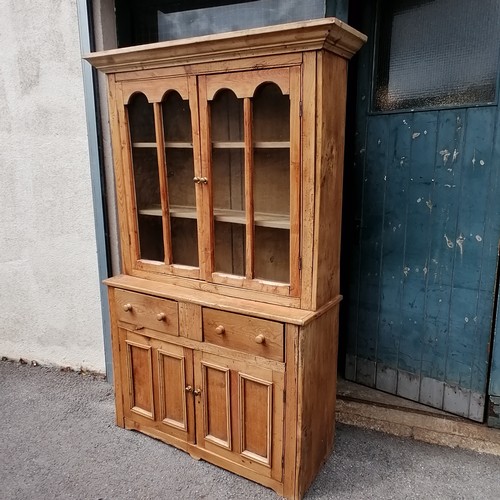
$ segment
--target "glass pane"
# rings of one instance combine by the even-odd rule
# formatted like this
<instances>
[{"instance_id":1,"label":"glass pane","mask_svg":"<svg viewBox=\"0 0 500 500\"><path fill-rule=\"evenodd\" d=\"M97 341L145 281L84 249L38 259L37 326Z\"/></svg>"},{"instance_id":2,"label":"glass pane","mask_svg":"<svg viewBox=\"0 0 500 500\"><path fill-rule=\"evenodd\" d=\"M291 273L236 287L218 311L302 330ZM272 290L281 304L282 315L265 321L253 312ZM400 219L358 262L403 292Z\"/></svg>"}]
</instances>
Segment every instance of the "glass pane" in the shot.
<instances>
[{"instance_id":1,"label":"glass pane","mask_svg":"<svg viewBox=\"0 0 500 500\"><path fill-rule=\"evenodd\" d=\"M162 226L159 176L154 124L154 116L153 105L149 103L143 94L137 94L132 97L128 107L128 114L131 140L132 144L132 156L138 223L138 228L140 252L140 258L159 261L164 261L164 251Z\"/></svg>"},{"instance_id":2,"label":"glass pane","mask_svg":"<svg viewBox=\"0 0 500 500\"><path fill-rule=\"evenodd\" d=\"M185 100L176 92L172 91L167 94L163 100L162 104L166 158L166 170L168 189L168 200L170 217L173 263L199 267L198 255L196 208L195 186L193 179L195 174L192 138L191 118L189 102Z\"/></svg>"},{"instance_id":3,"label":"glass pane","mask_svg":"<svg viewBox=\"0 0 500 500\"><path fill-rule=\"evenodd\" d=\"M233 92L228 90L219 91L211 104L212 164L212 178L215 236L215 271L244 276L245 272L245 192L244 157L243 101L237 98Z\"/></svg>"},{"instance_id":4,"label":"glass pane","mask_svg":"<svg viewBox=\"0 0 500 500\"><path fill-rule=\"evenodd\" d=\"M374 109L378 111L444 106L489 103L495 101L500 41L500 2L496 0L482 0L480 4L466 0L385 0L380 3L379 42L374 94Z\"/></svg>"},{"instance_id":5,"label":"glass pane","mask_svg":"<svg viewBox=\"0 0 500 500\"><path fill-rule=\"evenodd\" d=\"M280 282L289 283L289 270L290 266L289 255L290 251L289 234L289 230L266 227L261 227L257 225L255 228L254 245L255 243L255 278L258 278Z\"/></svg>"},{"instance_id":6,"label":"glass pane","mask_svg":"<svg viewBox=\"0 0 500 500\"><path fill-rule=\"evenodd\" d=\"M245 275L245 225L220 222L215 222L215 246L218 251L215 252L215 267L216 271L228 274L243 276Z\"/></svg>"},{"instance_id":7,"label":"glass pane","mask_svg":"<svg viewBox=\"0 0 500 500\"><path fill-rule=\"evenodd\" d=\"M289 282L290 212L290 98L283 94L277 85L268 82L260 87L253 98L254 184L255 234L254 239L255 277L272 281Z\"/></svg>"}]
</instances>

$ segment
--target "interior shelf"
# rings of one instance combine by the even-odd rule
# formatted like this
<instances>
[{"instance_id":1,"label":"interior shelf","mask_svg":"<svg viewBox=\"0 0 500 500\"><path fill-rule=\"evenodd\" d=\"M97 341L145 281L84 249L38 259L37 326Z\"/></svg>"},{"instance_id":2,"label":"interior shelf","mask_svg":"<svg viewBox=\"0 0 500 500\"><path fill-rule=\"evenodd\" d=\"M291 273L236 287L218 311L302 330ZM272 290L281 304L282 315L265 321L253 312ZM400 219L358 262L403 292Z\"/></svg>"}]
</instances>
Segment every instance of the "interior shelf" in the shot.
<instances>
[{"instance_id":1,"label":"interior shelf","mask_svg":"<svg viewBox=\"0 0 500 500\"><path fill-rule=\"evenodd\" d=\"M256 212L254 215L254 221L256 226L283 229L290 229L290 219L288 214L273 214ZM214 217L216 222L224 222L238 224L246 224L245 211L226 209L214 209ZM197 219L196 208L191 206L170 206L170 216L176 218ZM150 208L139 210L139 215L144 215L161 217L161 206L152 206Z\"/></svg>"},{"instance_id":2,"label":"interior shelf","mask_svg":"<svg viewBox=\"0 0 500 500\"><path fill-rule=\"evenodd\" d=\"M180 149L192 149L194 145L190 142L165 142L165 148ZM157 145L156 142L136 142L131 145L135 148L152 148L156 149Z\"/></svg>"},{"instance_id":3,"label":"interior shelf","mask_svg":"<svg viewBox=\"0 0 500 500\"><path fill-rule=\"evenodd\" d=\"M253 143L254 149L290 149L290 141L258 141ZM214 149L244 149L245 143L241 141L231 141L223 142L220 141L211 143ZM165 148L188 149L193 148L193 144L190 142L165 142ZM135 148L156 148L157 146L156 142L135 142L131 145Z\"/></svg>"},{"instance_id":4,"label":"interior shelf","mask_svg":"<svg viewBox=\"0 0 500 500\"><path fill-rule=\"evenodd\" d=\"M290 141L258 141L253 143L254 148L259 149L290 149ZM212 143L212 147L215 149L236 149L241 148L242 150L245 146L245 143L242 141L217 141Z\"/></svg>"}]
</instances>

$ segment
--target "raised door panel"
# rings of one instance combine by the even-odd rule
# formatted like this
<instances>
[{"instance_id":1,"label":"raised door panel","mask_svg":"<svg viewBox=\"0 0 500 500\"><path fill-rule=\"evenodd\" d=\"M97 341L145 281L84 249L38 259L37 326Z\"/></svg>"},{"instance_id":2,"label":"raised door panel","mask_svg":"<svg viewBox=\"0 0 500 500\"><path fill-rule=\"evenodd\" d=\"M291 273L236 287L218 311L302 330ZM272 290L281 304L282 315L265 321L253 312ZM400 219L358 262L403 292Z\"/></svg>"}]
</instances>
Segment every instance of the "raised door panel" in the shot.
<instances>
[{"instance_id":1,"label":"raised door panel","mask_svg":"<svg viewBox=\"0 0 500 500\"><path fill-rule=\"evenodd\" d=\"M279 373L240 361L207 353L197 352L195 356L195 384L200 393L197 399L197 445L211 453L243 468L251 470L262 476L281 481L282 475L283 429L283 373Z\"/></svg>"},{"instance_id":2,"label":"raised door panel","mask_svg":"<svg viewBox=\"0 0 500 500\"><path fill-rule=\"evenodd\" d=\"M157 344L155 351L156 355L155 359L157 379L157 395L158 421L162 431L179 439L189 442L194 442L194 412L192 396L193 387L192 366L192 351L183 347L166 343Z\"/></svg>"},{"instance_id":3,"label":"raised door panel","mask_svg":"<svg viewBox=\"0 0 500 500\"><path fill-rule=\"evenodd\" d=\"M152 346L148 344L147 339L141 336L133 334L123 329L119 329L120 337L120 347L124 395L124 413L125 417L135 420L138 418L152 423L155 418L155 414L153 380L153 350Z\"/></svg>"}]
</instances>

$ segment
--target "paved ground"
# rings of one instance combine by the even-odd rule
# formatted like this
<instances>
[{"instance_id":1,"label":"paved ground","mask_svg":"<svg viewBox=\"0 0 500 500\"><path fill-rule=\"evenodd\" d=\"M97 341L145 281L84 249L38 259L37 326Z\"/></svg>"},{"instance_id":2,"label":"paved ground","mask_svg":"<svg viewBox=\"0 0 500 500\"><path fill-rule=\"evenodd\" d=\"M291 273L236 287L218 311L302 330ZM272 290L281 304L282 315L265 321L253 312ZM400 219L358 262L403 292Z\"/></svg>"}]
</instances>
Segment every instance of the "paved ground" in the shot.
<instances>
[{"instance_id":1,"label":"paved ground","mask_svg":"<svg viewBox=\"0 0 500 500\"><path fill-rule=\"evenodd\" d=\"M278 498L272 491L201 461L194 461L188 455L148 437L115 427L113 419L113 403L111 387L104 381L91 376L0 361L0 499L83 499L87 500L156 499L180 500L273 499ZM339 425L335 451L307 494L306 499L485 499L500 500L500 458L425 444Z\"/></svg>"}]
</instances>

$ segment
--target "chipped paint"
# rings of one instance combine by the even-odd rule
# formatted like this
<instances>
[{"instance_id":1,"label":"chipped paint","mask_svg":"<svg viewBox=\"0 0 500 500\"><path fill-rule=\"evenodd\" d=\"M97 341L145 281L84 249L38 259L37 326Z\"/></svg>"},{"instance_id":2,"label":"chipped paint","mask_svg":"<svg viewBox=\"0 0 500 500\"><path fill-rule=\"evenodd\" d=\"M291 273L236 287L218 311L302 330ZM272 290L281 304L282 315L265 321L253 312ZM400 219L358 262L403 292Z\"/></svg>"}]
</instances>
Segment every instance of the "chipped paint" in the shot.
<instances>
[{"instance_id":1,"label":"chipped paint","mask_svg":"<svg viewBox=\"0 0 500 500\"><path fill-rule=\"evenodd\" d=\"M422 198L419 197L417 200L417 203L421 203L422 199Z\"/></svg>"},{"instance_id":2,"label":"chipped paint","mask_svg":"<svg viewBox=\"0 0 500 500\"><path fill-rule=\"evenodd\" d=\"M481 166L484 166L485 164L484 160L480 160L480 162L479 162Z\"/></svg>"},{"instance_id":3,"label":"chipped paint","mask_svg":"<svg viewBox=\"0 0 500 500\"><path fill-rule=\"evenodd\" d=\"M414 139L418 138L421 134L420 132L416 132L412 134L412 139Z\"/></svg>"},{"instance_id":4,"label":"chipped paint","mask_svg":"<svg viewBox=\"0 0 500 500\"><path fill-rule=\"evenodd\" d=\"M458 248L459 246L461 256L463 256L463 244L465 240L465 238L461 233L460 235L456 241Z\"/></svg>"},{"instance_id":5,"label":"chipped paint","mask_svg":"<svg viewBox=\"0 0 500 500\"><path fill-rule=\"evenodd\" d=\"M433 205L431 200L427 200L429 201L426 201L426 204L430 211L431 213L432 211Z\"/></svg>"},{"instance_id":6,"label":"chipped paint","mask_svg":"<svg viewBox=\"0 0 500 500\"><path fill-rule=\"evenodd\" d=\"M444 149L439 152L443 159L443 163L445 167L451 154L447 149Z\"/></svg>"},{"instance_id":7,"label":"chipped paint","mask_svg":"<svg viewBox=\"0 0 500 500\"><path fill-rule=\"evenodd\" d=\"M482 237L480 235L476 235L475 237L477 241L478 242L482 242Z\"/></svg>"},{"instance_id":8,"label":"chipped paint","mask_svg":"<svg viewBox=\"0 0 500 500\"><path fill-rule=\"evenodd\" d=\"M460 153L456 150L458 149L454 149L452 160L453 164L455 162L459 154Z\"/></svg>"},{"instance_id":9,"label":"chipped paint","mask_svg":"<svg viewBox=\"0 0 500 500\"><path fill-rule=\"evenodd\" d=\"M454 247L454 245L452 241L450 240L446 234L444 234L444 239L445 237L446 243L447 245L450 249Z\"/></svg>"},{"instance_id":10,"label":"chipped paint","mask_svg":"<svg viewBox=\"0 0 500 500\"><path fill-rule=\"evenodd\" d=\"M476 159L476 152L474 148L474 155L473 153L472 163L473 167L475 167Z\"/></svg>"},{"instance_id":11,"label":"chipped paint","mask_svg":"<svg viewBox=\"0 0 500 500\"><path fill-rule=\"evenodd\" d=\"M425 134L423 135L425 135L429 134L428 133L427 129L426 131L425 129L423 133Z\"/></svg>"},{"instance_id":12,"label":"chipped paint","mask_svg":"<svg viewBox=\"0 0 500 500\"><path fill-rule=\"evenodd\" d=\"M403 272L406 277L407 277L409 273L412 270L408 267L406 265L403 269Z\"/></svg>"}]
</instances>

